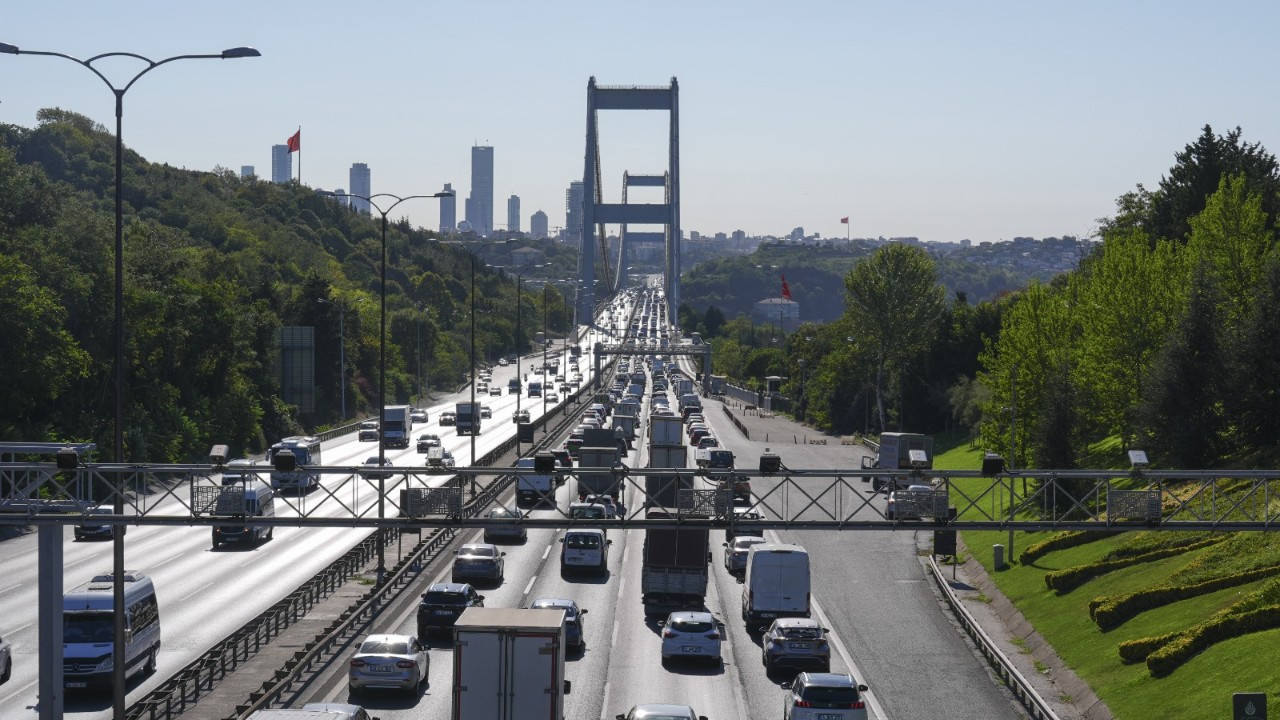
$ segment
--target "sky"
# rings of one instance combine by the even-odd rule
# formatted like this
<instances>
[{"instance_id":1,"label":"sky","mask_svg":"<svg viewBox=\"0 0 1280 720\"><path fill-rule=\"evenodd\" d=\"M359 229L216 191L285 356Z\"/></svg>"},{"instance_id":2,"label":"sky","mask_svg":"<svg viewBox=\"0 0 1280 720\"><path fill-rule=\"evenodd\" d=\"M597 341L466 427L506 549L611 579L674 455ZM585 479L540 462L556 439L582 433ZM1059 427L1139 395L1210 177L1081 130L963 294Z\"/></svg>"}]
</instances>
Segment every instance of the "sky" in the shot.
<instances>
[{"instance_id":1,"label":"sky","mask_svg":"<svg viewBox=\"0 0 1280 720\"><path fill-rule=\"evenodd\" d=\"M687 231L784 235L797 226L826 237L916 236L926 241L998 241L1020 236L1090 236L1121 194L1141 183L1152 188L1207 123L1220 133L1239 125L1246 140L1280 151L1280 96L1271 82L1280 57L1273 35L1280 13L1277 2L1088 1L1079 2L650 0L434 1L221 0L29 0L5 3L0 42L84 58L119 50L157 59L248 45L261 50L262 58L172 62L143 76L124 96L123 142L150 160L195 170L254 165L259 176L270 176L270 147L302 128L301 181L314 188L348 188L351 163L369 164L373 193L424 194L453 183L461 221L473 143L495 147L495 225L505 227L507 196L520 195L523 230L539 208L556 228L565 224L565 189L584 172L587 79L603 85L662 85L679 78L682 227ZM112 94L92 72L60 58L0 55L0 122L34 127L37 109L61 106L114 128ZM600 144L605 202L620 202L622 174L666 171L666 112L600 112ZM432 229L438 225L438 200L413 200L392 212ZM94 66L119 84L146 66L134 59L107 59ZM660 200L632 188L632 201Z\"/></svg>"}]
</instances>

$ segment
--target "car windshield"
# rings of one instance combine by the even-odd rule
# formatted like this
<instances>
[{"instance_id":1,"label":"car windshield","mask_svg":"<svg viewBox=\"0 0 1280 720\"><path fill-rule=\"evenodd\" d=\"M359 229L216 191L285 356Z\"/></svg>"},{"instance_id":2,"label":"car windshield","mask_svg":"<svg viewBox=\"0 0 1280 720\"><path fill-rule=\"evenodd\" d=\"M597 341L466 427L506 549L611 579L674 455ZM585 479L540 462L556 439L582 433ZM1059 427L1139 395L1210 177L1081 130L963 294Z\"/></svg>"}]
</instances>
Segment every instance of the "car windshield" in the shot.
<instances>
[{"instance_id":1,"label":"car windshield","mask_svg":"<svg viewBox=\"0 0 1280 720\"><path fill-rule=\"evenodd\" d=\"M575 549L595 549L600 547L600 537L590 534L571 534L566 537L566 546Z\"/></svg>"},{"instance_id":2,"label":"car windshield","mask_svg":"<svg viewBox=\"0 0 1280 720\"><path fill-rule=\"evenodd\" d=\"M686 619L684 620L676 620L670 623L670 627L678 632L695 633L708 633L715 629L715 624L709 621L693 620Z\"/></svg>"},{"instance_id":3,"label":"car windshield","mask_svg":"<svg viewBox=\"0 0 1280 720\"><path fill-rule=\"evenodd\" d=\"M490 558L495 556L495 552L492 548L482 547L464 547L460 554L471 557L479 557Z\"/></svg>"},{"instance_id":4,"label":"car windshield","mask_svg":"<svg viewBox=\"0 0 1280 720\"><path fill-rule=\"evenodd\" d=\"M744 540L735 541L734 548L736 550L748 551L750 547L761 543L761 540Z\"/></svg>"},{"instance_id":5,"label":"car windshield","mask_svg":"<svg viewBox=\"0 0 1280 720\"><path fill-rule=\"evenodd\" d=\"M358 652L362 654L378 654L405 655L409 653L409 646L408 642L402 639L396 640L366 640L360 647Z\"/></svg>"},{"instance_id":6,"label":"car windshield","mask_svg":"<svg viewBox=\"0 0 1280 720\"><path fill-rule=\"evenodd\" d=\"M852 704L858 700L857 690L851 687L837 687L809 686L802 689L801 694L801 699L806 701L827 704Z\"/></svg>"},{"instance_id":7,"label":"car windshield","mask_svg":"<svg viewBox=\"0 0 1280 720\"><path fill-rule=\"evenodd\" d=\"M594 506L585 506L573 507L571 510L571 517L575 518L594 519L600 519L605 517L605 512L602 507Z\"/></svg>"},{"instance_id":8,"label":"car windshield","mask_svg":"<svg viewBox=\"0 0 1280 720\"><path fill-rule=\"evenodd\" d=\"M113 638L113 627L112 614L107 612L64 613L63 641L67 643L111 643Z\"/></svg>"},{"instance_id":9,"label":"car windshield","mask_svg":"<svg viewBox=\"0 0 1280 720\"><path fill-rule=\"evenodd\" d=\"M510 510L503 508L498 508L490 511L489 516L492 518L511 518L515 517L514 513Z\"/></svg>"},{"instance_id":10,"label":"car windshield","mask_svg":"<svg viewBox=\"0 0 1280 720\"><path fill-rule=\"evenodd\" d=\"M780 629L781 635L789 639L799 639L804 640L819 639L822 637L820 628L810 627L785 627Z\"/></svg>"},{"instance_id":11,"label":"car windshield","mask_svg":"<svg viewBox=\"0 0 1280 720\"><path fill-rule=\"evenodd\" d=\"M424 602L428 604L453 605L464 603L465 598L464 594L459 592L429 591L424 597Z\"/></svg>"}]
</instances>

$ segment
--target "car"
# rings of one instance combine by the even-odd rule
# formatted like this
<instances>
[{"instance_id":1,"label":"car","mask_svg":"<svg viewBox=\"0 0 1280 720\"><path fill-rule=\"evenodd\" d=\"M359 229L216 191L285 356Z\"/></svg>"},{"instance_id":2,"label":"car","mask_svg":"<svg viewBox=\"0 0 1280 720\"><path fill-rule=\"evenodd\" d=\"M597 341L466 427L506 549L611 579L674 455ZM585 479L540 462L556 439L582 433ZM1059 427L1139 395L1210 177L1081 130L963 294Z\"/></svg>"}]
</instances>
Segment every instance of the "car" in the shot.
<instances>
[{"instance_id":1,"label":"car","mask_svg":"<svg viewBox=\"0 0 1280 720\"><path fill-rule=\"evenodd\" d=\"M11 644L0 636L0 684L7 682L10 678L12 674L12 651Z\"/></svg>"},{"instance_id":2,"label":"car","mask_svg":"<svg viewBox=\"0 0 1280 720\"><path fill-rule=\"evenodd\" d=\"M741 572L745 572L747 559L750 547L757 544L766 543L766 538L756 535L739 535L723 543L725 550L724 563L726 570L732 574Z\"/></svg>"},{"instance_id":3,"label":"car","mask_svg":"<svg viewBox=\"0 0 1280 720\"><path fill-rule=\"evenodd\" d=\"M513 423L527 423L531 422L529 410L521 410L513 414Z\"/></svg>"},{"instance_id":4,"label":"car","mask_svg":"<svg viewBox=\"0 0 1280 720\"><path fill-rule=\"evenodd\" d=\"M455 459L451 452L447 448L442 448L441 460L441 464L446 467L455 467Z\"/></svg>"},{"instance_id":5,"label":"car","mask_svg":"<svg viewBox=\"0 0 1280 720\"><path fill-rule=\"evenodd\" d=\"M597 502L583 502L571 502L569 506L568 512L570 519L606 519L610 517L611 509Z\"/></svg>"},{"instance_id":6,"label":"car","mask_svg":"<svg viewBox=\"0 0 1280 720\"><path fill-rule=\"evenodd\" d=\"M456 426L456 412L452 411L445 411L440 413L439 420L439 424L442 426Z\"/></svg>"},{"instance_id":7,"label":"car","mask_svg":"<svg viewBox=\"0 0 1280 720\"><path fill-rule=\"evenodd\" d=\"M752 532L752 528L744 527L753 522L763 519L763 515L758 511L750 509L752 503L749 497L744 499L736 496L732 500L732 505L734 516L734 522L725 529L725 541L732 541L741 533L745 535L758 535Z\"/></svg>"},{"instance_id":8,"label":"car","mask_svg":"<svg viewBox=\"0 0 1280 720\"><path fill-rule=\"evenodd\" d=\"M508 393L518 395L521 391L521 381L517 378L513 378L508 381Z\"/></svg>"},{"instance_id":9,"label":"car","mask_svg":"<svg viewBox=\"0 0 1280 720\"><path fill-rule=\"evenodd\" d=\"M690 433L690 443L695 445L705 437L709 436L711 433L710 429L704 426L696 428Z\"/></svg>"},{"instance_id":10,"label":"car","mask_svg":"<svg viewBox=\"0 0 1280 720\"><path fill-rule=\"evenodd\" d=\"M83 518L74 528L74 540L109 539L114 538L113 526L96 521L93 516L109 515L113 514L113 509L108 507L96 507L88 510Z\"/></svg>"},{"instance_id":11,"label":"car","mask_svg":"<svg viewBox=\"0 0 1280 720\"><path fill-rule=\"evenodd\" d=\"M380 458L375 455L366 459L361 465L360 476L366 479L373 479L388 478L392 476L392 471L387 469L393 467L392 461L388 458L384 457Z\"/></svg>"},{"instance_id":12,"label":"car","mask_svg":"<svg viewBox=\"0 0 1280 720\"><path fill-rule=\"evenodd\" d=\"M934 490L931 486L923 484L911 484L903 491L895 490L891 491L888 496L885 514L887 520L922 519L919 512L920 504L913 499L907 501L899 492L912 493L926 493Z\"/></svg>"},{"instance_id":13,"label":"car","mask_svg":"<svg viewBox=\"0 0 1280 720\"><path fill-rule=\"evenodd\" d=\"M499 550L495 545L487 543L467 543L456 551L451 572L451 580L456 583L461 578L485 580L500 584L504 577L504 557L506 553Z\"/></svg>"},{"instance_id":14,"label":"car","mask_svg":"<svg viewBox=\"0 0 1280 720\"><path fill-rule=\"evenodd\" d=\"M425 409L419 408L412 408L410 414L411 421L416 423L418 422L425 423L429 421L428 413Z\"/></svg>"},{"instance_id":15,"label":"car","mask_svg":"<svg viewBox=\"0 0 1280 720\"><path fill-rule=\"evenodd\" d=\"M370 715L364 708L358 705L346 703L329 703L319 702L317 703L307 703L302 706L302 711L308 711L325 713L324 718L338 720L379 720Z\"/></svg>"},{"instance_id":16,"label":"car","mask_svg":"<svg viewBox=\"0 0 1280 720\"><path fill-rule=\"evenodd\" d=\"M563 446L549 451L555 456L560 467L571 468L573 467L573 458L567 449ZM563 483L563 478L558 475L558 479Z\"/></svg>"},{"instance_id":17,"label":"car","mask_svg":"<svg viewBox=\"0 0 1280 720\"><path fill-rule=\"evenodd\" d=\"M486 526L484 530L484 541L488 543L499 538L512 539L522 542L527 540L527 531L524 526L516 524L515 521L523 517L520 511L503 507L495 507L486 514L487 518L494 520L512 521L510 523L496 526Z\"/></svg>"},{"instance_id":18,"label":"car","mask_svg":"<svg viewBox=\"0 0 1280 720\"><path fill-rule=\"evenodd\" d=\"M499 359L497 362L498 365L504 367L508 366L510 364L507 358L504 357Z\"/></svg>"},{"instance_id":19,"label":"car","mask_svg":"<svg viewBox=\"0 0 1280 720\"><path fill-rule=\"evenodd\" d=\"M548 389L544 395L546 402L551 403L557 403L560 399L558 393L552 389Z\"/></svg>"},{"instance_id":20,"label":"car","mask_svg":"<svg viewBox=\"0 0 1280 720\"><path fill-rule=\"evenodd\" d=\"M554 377L554 381L562 383L566 381L566 376L562 374L558 374Z\"/></svg>"},{"instance_id":21,"label":"car","mask_svg":"<svg viewBox=\"0 0 1280 720\"><path fill-rule=\"evenodd\" d=\"M482 405L480 411L480 415L481 419L492 419L492 411L490 407L486 405Z\"/></svg>"},{"instance_id":22,"label":"car","mask_svg":"<svg viewBox=\"0 0 1280 720\"><path fill-rule=\"evenodd\" d=\"M441 447L441 439L437 434L429 433L425 433L419 436L416 446L417 452L422 453L427 453L431 447Z\"/></svg>"},{"instance_id":23,"label":"car","mask_svg":"<svg viewBox=\"0 0 1280 720\"><path fill-rule=\"evenodd\" d=\"M559 387L559 391L566 394L566 395L572 392L572 386L568 382L564 383L561 383Z\"/></svg>"},{"instance_id":24,"label":"car","mask_svg":"<svg viewBox=\"0 0 1280 720\"><path fill-rule=\"evenodd\" d=\"M662 631L661 658L664 666L674 658L697 659L708 660L716 666L721 664L721 645L724 632L724 624L716 619L711 613L700 611L677 611L670 614L666 620L661 623Z\"/></svg>"},{"instance_id":25,"label":"car","mask_svg":"<svg viewBox=\"0 0 1280 720\"><path fill-rule=\"evenodd\" d=\"M360 422L358 433L358 441L363 442L378 441L378 422L374 420Z\"/></svg>"},{"instance_id":26,"label":"car","mask_svg":"<svg viewBox=\"0 0 1280 720\"><path fill-rule=\"evenodd\" d=\"M419 638L425 640L431 630L451 628L465 609L469 607L484 607L484 596L477 593L473 585L462 583L434 583L422 595L417 611L417 633Z\"/></svg>"},{"instance_id":27,"label":"car","mask_svg":"<svg viewBox=\"0 0 1280 720\"><path fill-rule=\"evenodd\" d=\"M783 700L784 720L864 720L868 718L862 693L868 689L865 684L856 684L853 677L847 674L801 672L792 683L783 683L782 687L787 693Z\"/></svg>"},{"instance_id":28,"label":"car","mask_svg":"<svg viewBox=\"0 0 1280 720\"><path fill-rule=\"evenodd\" d=\"M532 609L559 609L565 612L564 626L566 647L582 650L585 646L585 635L583 627L583 616L587 613L587 609L580 609L574 600L559 598L541 598L535 600L528 606Z\"/></svg>"},{"instance_id":29,"label":"car","mask_svg":"<svg viewBox=\"0 0 1280 720\"><path fill-rule=\"evenodd\" d=\"M488 391L490 396L501 396L502 392L501 386L496 385L492 385Z\"/></svg>"},{"instance_id":30,"label":"car","mask_svg":"<svg viewBox=\"0 0 1280 720\"><path fill-rule=\"evenodd\" d=\"M620 511L620 504L616 502L611 496L600 494L588 494L583 501L587 505L594 504L600 505L606 509L605 517L608 519L615 519L618 515Z\"/></svg>"},{"instance_id":31,"label":"car","mask_svg":"<svg viewBox=\"0 0 1280 720\"><path fill-rule=\"evenodd\" d=\"M762 661L767 674L782 669L807 670L819 673L828 673L830 669L830 647L827 637L828 630L812 618L796 617L775 619L762 636Z\"/></svg>"},{"instance_id":32,"label":"car","mask_svg":"<svg viewBox=\"0 0 1280 720\"><path fill-rule=\"evenodd\" d=\"M706 435L699 440L697 446L698 449L704 449L708 448L719 447L720 445L717 439L712 435Z\"/></svg>"},{"instance_id":33,"label":"car","mask_svg":"<svg viewBox=\"0 0 1280 720\"><path fill-rule=\"evenodd\" d=\"M390 688L403 690L414 695L429 674L429 657L426 649L416 637L409 635L373 634L364 639L349 662L348 677L349 692L354 695L363 690L375 688Z\"/></svg>"}]
</instances>

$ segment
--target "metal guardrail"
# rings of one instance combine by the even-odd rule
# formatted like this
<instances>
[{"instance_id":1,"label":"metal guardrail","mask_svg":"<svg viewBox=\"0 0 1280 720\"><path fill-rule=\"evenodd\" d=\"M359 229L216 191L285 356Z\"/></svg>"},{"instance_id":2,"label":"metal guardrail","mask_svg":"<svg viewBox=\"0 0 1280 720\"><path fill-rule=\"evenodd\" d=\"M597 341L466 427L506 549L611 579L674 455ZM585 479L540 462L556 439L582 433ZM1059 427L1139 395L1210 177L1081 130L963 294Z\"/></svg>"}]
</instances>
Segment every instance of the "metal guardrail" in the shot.
<instances>
[{"instance_id":1,"label":"metal guardrail","mask_svg":"<svg viewBox=\"0 0 1280 720\"><path fill-rule=\"evenodd\" d=\"M745 439L750 440L750 433L743 423L737 419L727 405L722 405L723 412L728 418L737 428L741 432Z\"/></svg>"},{"instance_id":2,"label":"metal guardrail","mask_svg":"<svg viewBox=\"0 0 1280 720\"><path fill-rule=\"evenodd\" d=\"M932 575L958 620L975 645L1034 720L1060 720L1058 716L981 627L951 588L934 558L930 557L928 563Z\"/></svg>"}]
</instances>

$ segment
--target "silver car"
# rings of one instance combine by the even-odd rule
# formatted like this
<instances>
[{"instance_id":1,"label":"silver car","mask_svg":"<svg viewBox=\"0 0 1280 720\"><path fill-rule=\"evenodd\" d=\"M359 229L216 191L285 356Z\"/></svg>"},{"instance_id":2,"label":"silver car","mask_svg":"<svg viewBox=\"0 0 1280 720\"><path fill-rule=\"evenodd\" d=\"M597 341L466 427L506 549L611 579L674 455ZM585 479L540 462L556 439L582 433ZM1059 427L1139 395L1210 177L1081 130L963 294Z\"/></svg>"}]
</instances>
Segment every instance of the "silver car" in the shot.
<instances>
[{"instance_id":1,"label":"silver car","mask_svg":"<svg viewBox=\"0 0 1280 720\"><path fill-rule=\"evenodd\" d=\"M765 543L766 539L759 536L744 535L734 537L732 541L724 543L725 551L724 566L729 573L745 572L749 550L752 545Z\"/></svg>"},{"instance_id":2,"label":"silver car","mask_svg":"<svg viewBox=\"0 0 1280 720\"><path fill-rule=\"evenodd\" d=\"M662 624L662 664L666 665L672 658L699 658L710 661L718 666L722 662L721 649L724 626L711 613L696 611L678 611L670 614Z\"/></svg>"},{"instance_id":3,"label":"silver car","mask_svg":"<svg viewBox=\"0 0 1280 720\"><path fill-rule=\"evenodd\" d=\"M615 715L616 720L707 720L706 716L697 715L691 707L684 705L653 704L634 705L628 713Z\"/></svg>"},{"instance_id":4,"label":"silver car","mask_svg":"<svg viewBox=\"0 0 1280 720\"><path fill-rule=\"evenodd\" d=\"M349 664L349 691L353 695L363 690L373 688L387 688L400 689L416 695L418 688L429 675L429 654L416 637L409 635L378 634L368 636L361 644Z\"/></svg>"},{"instance_id":5,"label":"silver car","mask_svg":"<svg viewBox=\"0 0 1280 720\"><path fill-rule=\"evenodd\" d=\"M762 636L762 660L767 674L781 669L806 670L827 674L830 669L830 646L827 639L828 630L811 618L794 617L775 619Z\"/></svg>"},{"instance_id":6,"label":"silver car","mask_svg":"<svg viewBox=\"0 0 1280 720\"><path fill-rule=\"evenodd\" d=\"M504 552L499 551L496 546L488 543L472 543L463 545L457 552L452 569L452 582L459 582L459 579L471 579L488 580L500 584L504 577Z\"/></svg>"},{"instance_id":7,"label":"silver car","mask_svg":"<svg viewBox=\"0 0 1280 720\"><path fill-rule=\"evenodd\" d=\"M856 684L851 674L809 673L799 673L794 682L782 684L782 688L787 691L784 701L784 720L864 720L868 717L865 705L865 698L860 694L868 689L866 685Z\"/></svg>"}]
</instances>

